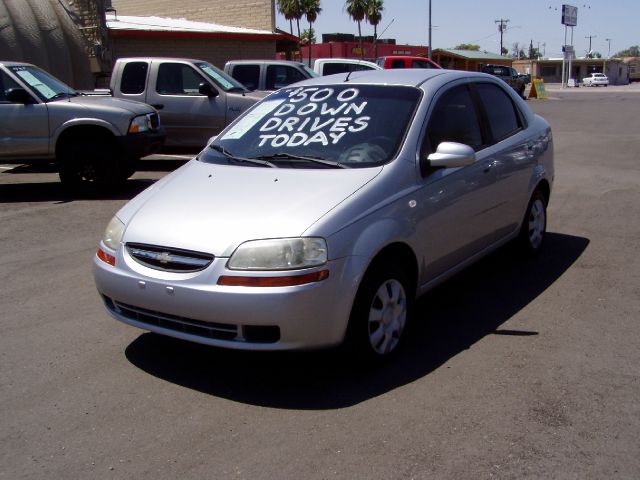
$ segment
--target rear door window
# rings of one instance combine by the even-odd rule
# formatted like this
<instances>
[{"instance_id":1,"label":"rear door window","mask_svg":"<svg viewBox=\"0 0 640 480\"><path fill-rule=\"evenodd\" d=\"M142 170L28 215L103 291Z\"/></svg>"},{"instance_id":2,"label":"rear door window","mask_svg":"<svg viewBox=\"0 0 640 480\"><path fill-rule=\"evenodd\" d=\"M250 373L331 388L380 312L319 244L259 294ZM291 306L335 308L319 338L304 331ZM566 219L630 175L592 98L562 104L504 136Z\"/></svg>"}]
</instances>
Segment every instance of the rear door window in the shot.
<instances>
[{"instance_id":1,"label":"rear door window","mask_svg":"<svg viewBox=\"0 0 640 480\"><path fill-rule=\"evenodd\" d=\"M121 79L121 85L120 89L123 94L140 94L144 92L145 88L148 69L148 64L145 62L129 62L124 66Z\"/></svg>"},{"instance_id":2,"label":"rear door window","mask_svg":"<svg viewBox=\"0 0 640 480\"><path fill-rule=\"evenodd\" d=\"M487 116L488 123L491 130L493 140L496 142L508 137L521 129L522 125L519 114L510 96L502 89L496 85L487 83L479 83L475 86Z\"/></svg>"}]
</instances>

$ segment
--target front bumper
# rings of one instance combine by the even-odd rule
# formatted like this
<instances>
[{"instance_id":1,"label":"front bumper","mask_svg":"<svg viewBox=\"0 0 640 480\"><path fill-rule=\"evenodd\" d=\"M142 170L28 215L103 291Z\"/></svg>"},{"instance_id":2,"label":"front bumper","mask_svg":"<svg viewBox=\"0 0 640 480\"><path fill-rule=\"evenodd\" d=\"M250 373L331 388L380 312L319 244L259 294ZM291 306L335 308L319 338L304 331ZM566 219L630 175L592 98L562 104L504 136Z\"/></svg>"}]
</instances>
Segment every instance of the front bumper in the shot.
<instances>
[{"instance_id":1,"label":"front bumper","mask_svg":"<svg viewBox=\"0 0 640 480\"><path fill-rule=\"evenodd\" d=\"M117 138L120 148L127 158L136 160L147 155L159 152L162 148L167 135L162 127L155 131L149 131L133 134L129 134Z\"/></svg>"},{"instance_id":2,"label":"front bumper","mask_svg":"<svg viewBox=\"0 0 640 480\"><path fill-rule=\"evenodd\" d=\"M365 267L363 260L353 257L331 261L323 269L329 268L329 278L319 282L287 287L233 287L217 285L218 276L238 274L226 269L226 258L215 259L205 270L193 273L177 273L158 271L139 264L120 248L116 255L116 267L110 266L95 256L93 269L97 288L102 296L108 313L120 321L142 329L194 342L228 348L248 350L287 350L323 348L337 345L343 340L360 276Z\"/></svg>"}]
</instances>

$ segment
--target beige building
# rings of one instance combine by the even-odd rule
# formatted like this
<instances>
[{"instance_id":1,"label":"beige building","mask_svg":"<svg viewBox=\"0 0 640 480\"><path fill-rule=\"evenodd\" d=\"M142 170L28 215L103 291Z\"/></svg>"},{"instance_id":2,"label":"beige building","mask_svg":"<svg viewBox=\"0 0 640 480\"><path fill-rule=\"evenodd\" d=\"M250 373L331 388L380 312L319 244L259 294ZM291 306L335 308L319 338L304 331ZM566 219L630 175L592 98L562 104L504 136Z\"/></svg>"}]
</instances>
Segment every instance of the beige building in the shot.
<instances>
[{"instance_id":1,"label":"beige building","mask_svg":"<svg viewBox=\"0 0 640 480\"><path fill-rule=\"evenodd\" d=\"M435 49L432 55L433 60L445 69L450 69L470 71L475 72L481 70L483 66L490 64L497 65L512 66L513 59L494 53L482 51L447 49Z\"/></svg>"},{"instance_id":2,"label":"beige building","mask_svg":"<svg viewBox=\"0 0 640 480\"><path fill-rule=\"evenodd\" d=\"M571 78L581 81L587 76L592 73L604 73L609 79L610 85L623 85L629 83L629 66L619 59L587 59L581 58L572 60L571 73ZM531 60L527 59L525 60L515 60L512 65L519 73L530 74L534 77L541 78L547 83L562 83L562 59L551 59Z\"/></svg>"},{"instance_id":3,"label":"beige building","mask_svg":"<svg viewBox=\"0 0 640 480\"><path fill-rule=\"evenodd\" d=\"M222 25L240 27L275 32L275 0L269 0L136 0L111 0L112 8L120 15L146 17L151 16L178 19L183 18L190 21L212 23Z\"/></svg>"}]
</instances>

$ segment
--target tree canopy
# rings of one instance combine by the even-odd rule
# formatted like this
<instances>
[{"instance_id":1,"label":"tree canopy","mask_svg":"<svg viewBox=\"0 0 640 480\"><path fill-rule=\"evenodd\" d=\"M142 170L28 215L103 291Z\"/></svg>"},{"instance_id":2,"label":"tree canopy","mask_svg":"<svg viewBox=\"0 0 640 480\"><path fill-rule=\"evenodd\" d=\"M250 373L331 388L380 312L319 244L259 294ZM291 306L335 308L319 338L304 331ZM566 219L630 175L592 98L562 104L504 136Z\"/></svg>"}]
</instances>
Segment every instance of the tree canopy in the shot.
<instances>
[{"instance_id":1,"label":"tree canopy","mask_svg":"<svg viewBox=\"0 0 640 480\"><path fill-rule=\"evenodd\" d=\"M469 44L463 43L454 47L454 49L459 50L479 51L480 49L480 45L474 44Z\"/></svg>"},{"instance_id":2,"label":"tree canopy","mask_svg":"<svg viewBox=\"0 0 640 480\"><path fill-rule=\"evenodd\" d=\"M616 57L636 57L640 56L640 46L636 45L637 46L632 46L613 55Z\"/></svg>"}]
</instances>

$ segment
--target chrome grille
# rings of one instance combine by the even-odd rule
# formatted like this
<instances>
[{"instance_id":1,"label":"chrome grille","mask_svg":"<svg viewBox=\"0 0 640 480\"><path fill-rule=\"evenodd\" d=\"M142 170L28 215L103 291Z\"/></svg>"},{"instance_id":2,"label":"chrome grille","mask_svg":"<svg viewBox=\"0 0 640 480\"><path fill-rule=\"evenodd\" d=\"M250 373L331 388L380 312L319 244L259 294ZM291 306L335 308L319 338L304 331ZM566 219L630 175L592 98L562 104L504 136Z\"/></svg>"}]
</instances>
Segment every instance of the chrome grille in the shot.
<instances>
[{"instance_id":1,"label":"chrome grille","mask_svg":"<svg viewBox=\"0 0 640 480\"><path fill-rule=\"evenodd\" d=\"M128 254L138 262L148 267L159 270L174 272L195 272L207 268L215 257L210 254L179 249L150 245L127 243L126 246Z\"/></svg>"}]
</instances>

